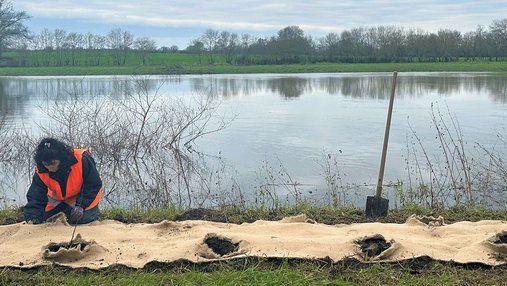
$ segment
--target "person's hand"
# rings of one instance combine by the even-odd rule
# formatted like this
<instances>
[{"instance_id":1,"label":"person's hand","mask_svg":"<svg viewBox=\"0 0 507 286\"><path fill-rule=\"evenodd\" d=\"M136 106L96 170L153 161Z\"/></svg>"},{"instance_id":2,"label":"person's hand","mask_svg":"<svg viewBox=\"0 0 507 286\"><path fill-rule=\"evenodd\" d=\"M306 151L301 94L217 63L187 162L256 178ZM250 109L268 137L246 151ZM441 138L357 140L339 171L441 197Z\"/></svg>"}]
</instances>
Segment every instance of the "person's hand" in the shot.
<instances>
[{"instance_id":1,"label":"person's hand","mask_svg":"<svg viewBox=\"0 0 507 286\"><path fill-rule=\"evenodd\" d=\"M35 224L33 225L37 224L41 224L42 222L41 220L36 218L33 218L29 220L28 219L27 224Z\"/></svg>"},{"instance_id":2,"label":"person's hand","mask_svg":"<svg viewBox=\"0 0 507 286\"><path fill-rule=\"evenodd\" d=\"M77 222L82 218L84 214L84 210L83 208L79 206L76 206L72 208L71 213L70 220L74 222Z\"/></svg>"}]
</instances>

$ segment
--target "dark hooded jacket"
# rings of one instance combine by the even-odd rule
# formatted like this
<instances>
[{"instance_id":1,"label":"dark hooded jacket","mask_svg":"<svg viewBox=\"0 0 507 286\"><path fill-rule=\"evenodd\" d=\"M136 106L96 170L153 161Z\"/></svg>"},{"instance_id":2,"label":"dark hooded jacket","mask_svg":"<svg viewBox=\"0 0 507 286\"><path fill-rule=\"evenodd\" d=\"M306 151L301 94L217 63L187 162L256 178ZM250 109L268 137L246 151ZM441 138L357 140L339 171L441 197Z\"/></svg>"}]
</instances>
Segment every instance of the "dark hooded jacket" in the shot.
<instances>
[{"instance_id":1,"label":"dark hooded jacket","mask_svg":"<svg viewBox=\"0 0 507 286\"><path fill-rule=\"evenodd\" d=\"M42 222L45 218L45 208L48 202L48 188L43 182L37 173L35 171L31 185L27 193L27 203L23 209L24 217L26 221L31 221ZM77 197L76 206L80 206L84 208L88 207L94 200L102 187L102 181L95 166L95 162L89 153L84 152L82 158L82 170L83 182L82 193ZM60 187L63 195L65 196L67 181L70 171L70 166L77 163L77 159L73 158L75 160L61 165L57 172L51 173L42 165L38 165L37 168L40 173L49 173L50 178L58 181Z\"/></svg>"}]
</instances>

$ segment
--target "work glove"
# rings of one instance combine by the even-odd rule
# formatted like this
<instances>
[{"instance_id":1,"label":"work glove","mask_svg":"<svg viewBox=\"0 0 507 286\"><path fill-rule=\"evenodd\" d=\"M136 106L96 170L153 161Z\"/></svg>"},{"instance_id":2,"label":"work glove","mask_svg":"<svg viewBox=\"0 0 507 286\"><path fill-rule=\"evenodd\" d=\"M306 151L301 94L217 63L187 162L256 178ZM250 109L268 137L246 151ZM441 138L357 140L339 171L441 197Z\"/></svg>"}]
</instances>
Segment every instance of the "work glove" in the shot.
<instances>
[{"instance_id":1,"label":"work glove","mask_svg":"<svg viewBox=\"0 0 507 286\"><path fill-rule=\"evenodd\" d=\"M79 206L74 206L71 211L70 220L74 222L78 222L82 218L84 214L84 210L83 208Z\"/></svg>"}]
</instances>

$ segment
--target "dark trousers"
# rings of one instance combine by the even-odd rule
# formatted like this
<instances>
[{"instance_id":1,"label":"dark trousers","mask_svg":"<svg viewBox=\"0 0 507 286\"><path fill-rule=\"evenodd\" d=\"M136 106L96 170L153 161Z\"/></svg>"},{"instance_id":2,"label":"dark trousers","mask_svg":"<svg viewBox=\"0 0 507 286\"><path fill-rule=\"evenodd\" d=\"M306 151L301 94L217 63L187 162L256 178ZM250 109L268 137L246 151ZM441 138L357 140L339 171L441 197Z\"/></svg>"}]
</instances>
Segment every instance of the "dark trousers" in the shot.
<instances>
[{"instance_id":1,"label":"dark trousers","mask_svg":"<svg viewBox=\"0 0 507 286\"><path fill-rule=\"evenodd\" d=\"M93 207L92 209L86 210L85 209L83 217L78 221L75 221L71 220L71 213L72 207L63 202L59 204L55 207L55 208L48 212L45 212L44 217L44 221L56 214L60 212L66 213L65 214L69 223L72 224L84 224L97 220L98 216L98 210L99 210L98 206Z\"/></svg>"}]
</instances>

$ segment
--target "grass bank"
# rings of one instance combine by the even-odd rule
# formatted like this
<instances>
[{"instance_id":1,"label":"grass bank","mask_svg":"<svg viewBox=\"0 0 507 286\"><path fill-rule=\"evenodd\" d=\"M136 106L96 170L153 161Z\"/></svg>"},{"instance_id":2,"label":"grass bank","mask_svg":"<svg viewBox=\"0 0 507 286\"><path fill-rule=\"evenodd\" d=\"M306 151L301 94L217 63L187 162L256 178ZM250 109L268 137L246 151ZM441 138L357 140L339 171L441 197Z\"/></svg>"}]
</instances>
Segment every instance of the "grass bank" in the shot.
<instances>
[{"instance_id":1,"label":"grass bank","mask_svg":"<svg viewBox=\"0 0 507 286\"><path fill-rule=\"evenodd\" d=\"M152 262L142 269L133 269L119 265L98 271L83 269L73 269L57 266L23 270L11 268L0 269L0 285L369 285L503 285L507 279L507 266L495 267L488 267L481 265L461 265L448 262L433 261L426 258L420 258L394 263L382 263L364 264L352 259L334 263L326 259L319 260L263 258L250 257L218 262L194 263L187 261L178 261L170 263ZM171 209L137 210L109 209L100 211L100 219L113 219L130 223L148 222L153 223L165 220L180 220L199 219L234 223L251 222L259 219L270 220L277 220L290 215L304 214L320 223L332 224L370 222L374 221L396 223L403 223L411 214L443 216L447 223L465 220L474 221L490 219L507 220L507 210L495 210L461 207L434 210L417 206L411 206L400 209L392 209L386 218L372 219L365 218L363 209L347 208L336 209L308 207L272 209L247 209L229 208L220 210L200 209L185 210ZM9 224L23 221L21 208L0 209L0 224Z\"/></svg>"},{"instance_id":2,"label":"grass bank","mask_svg":"<svg viewBox=\"0 0 507 286\"><path fill-rule=\"evenodd\" d=\"M357 72L391 72L395 70L401 72L507 72L507 62L476 61L472 62L460 61L456 62L414 63L387 63L365 64L337 64L329 63L307 64L267 65L238 65L218 64L210 65L204 64L200 65L191 63L129 66L105 66L87 67L83 66L69 67L4 67L0 68L0 76L53 76L72 75L76 76L83 75L125 75L142 74L149 75L186 74L239 74L262 73L334 73Z\"/></svg>"},{"instance_id":3,"label":"grass bank","mask_svg":"<svg viewBox=\"0 0 507 286\"><path fill-rule=\"evenodd\" d=\"M233 207L225 208L220 210L202 209L181 210L172 208L164 209L133 210L117 209L102 209L99 216L99 220L115 220L126 223L156 223L166 220L180 221L185 220L201 220L231 223L248 223L260 220L276 221L288 216L303 214L316 222L331 225L342 224L376 222L389 223L403 223L413 214L424 216L442 216L446 223L453 223L458 221L507 220L507 209L494 210L490 209L459 206L442 209L432 209L413 205L397 209L391 209L387 217L373 218L367 218L364 214L364 209L352 208L328 208L307 206L295 207L287 207L276 209L264 209L260 208L250 209L244 209ZM23 222L22 208L15 208L8 208L0 210L0 225Z\"/></svg>"},{"instance_id":4,"label":"grass bank","mask_svg":"<svg viewBox=\"0 0 507 286\"><path fill-rule=\"evenodd\" d=\"M507 280L507 267L485 268L469 265L456 265L449 263L419 261L415 260L396 264L358 264L352 261L335 264L330 264L325 261L310 261L279 259L258 259L246 258L217 263L193 264L182 261L170 264L152 264L140 270L131 269L120 266L110 268L100 271L92 271L84 269L73 270L60 267L47 267L29 270L6 269L0 270L0 285L150 285L281 285L416 285L420 286L449 285L504 285Z\"/></svg>"}]
</instances>

